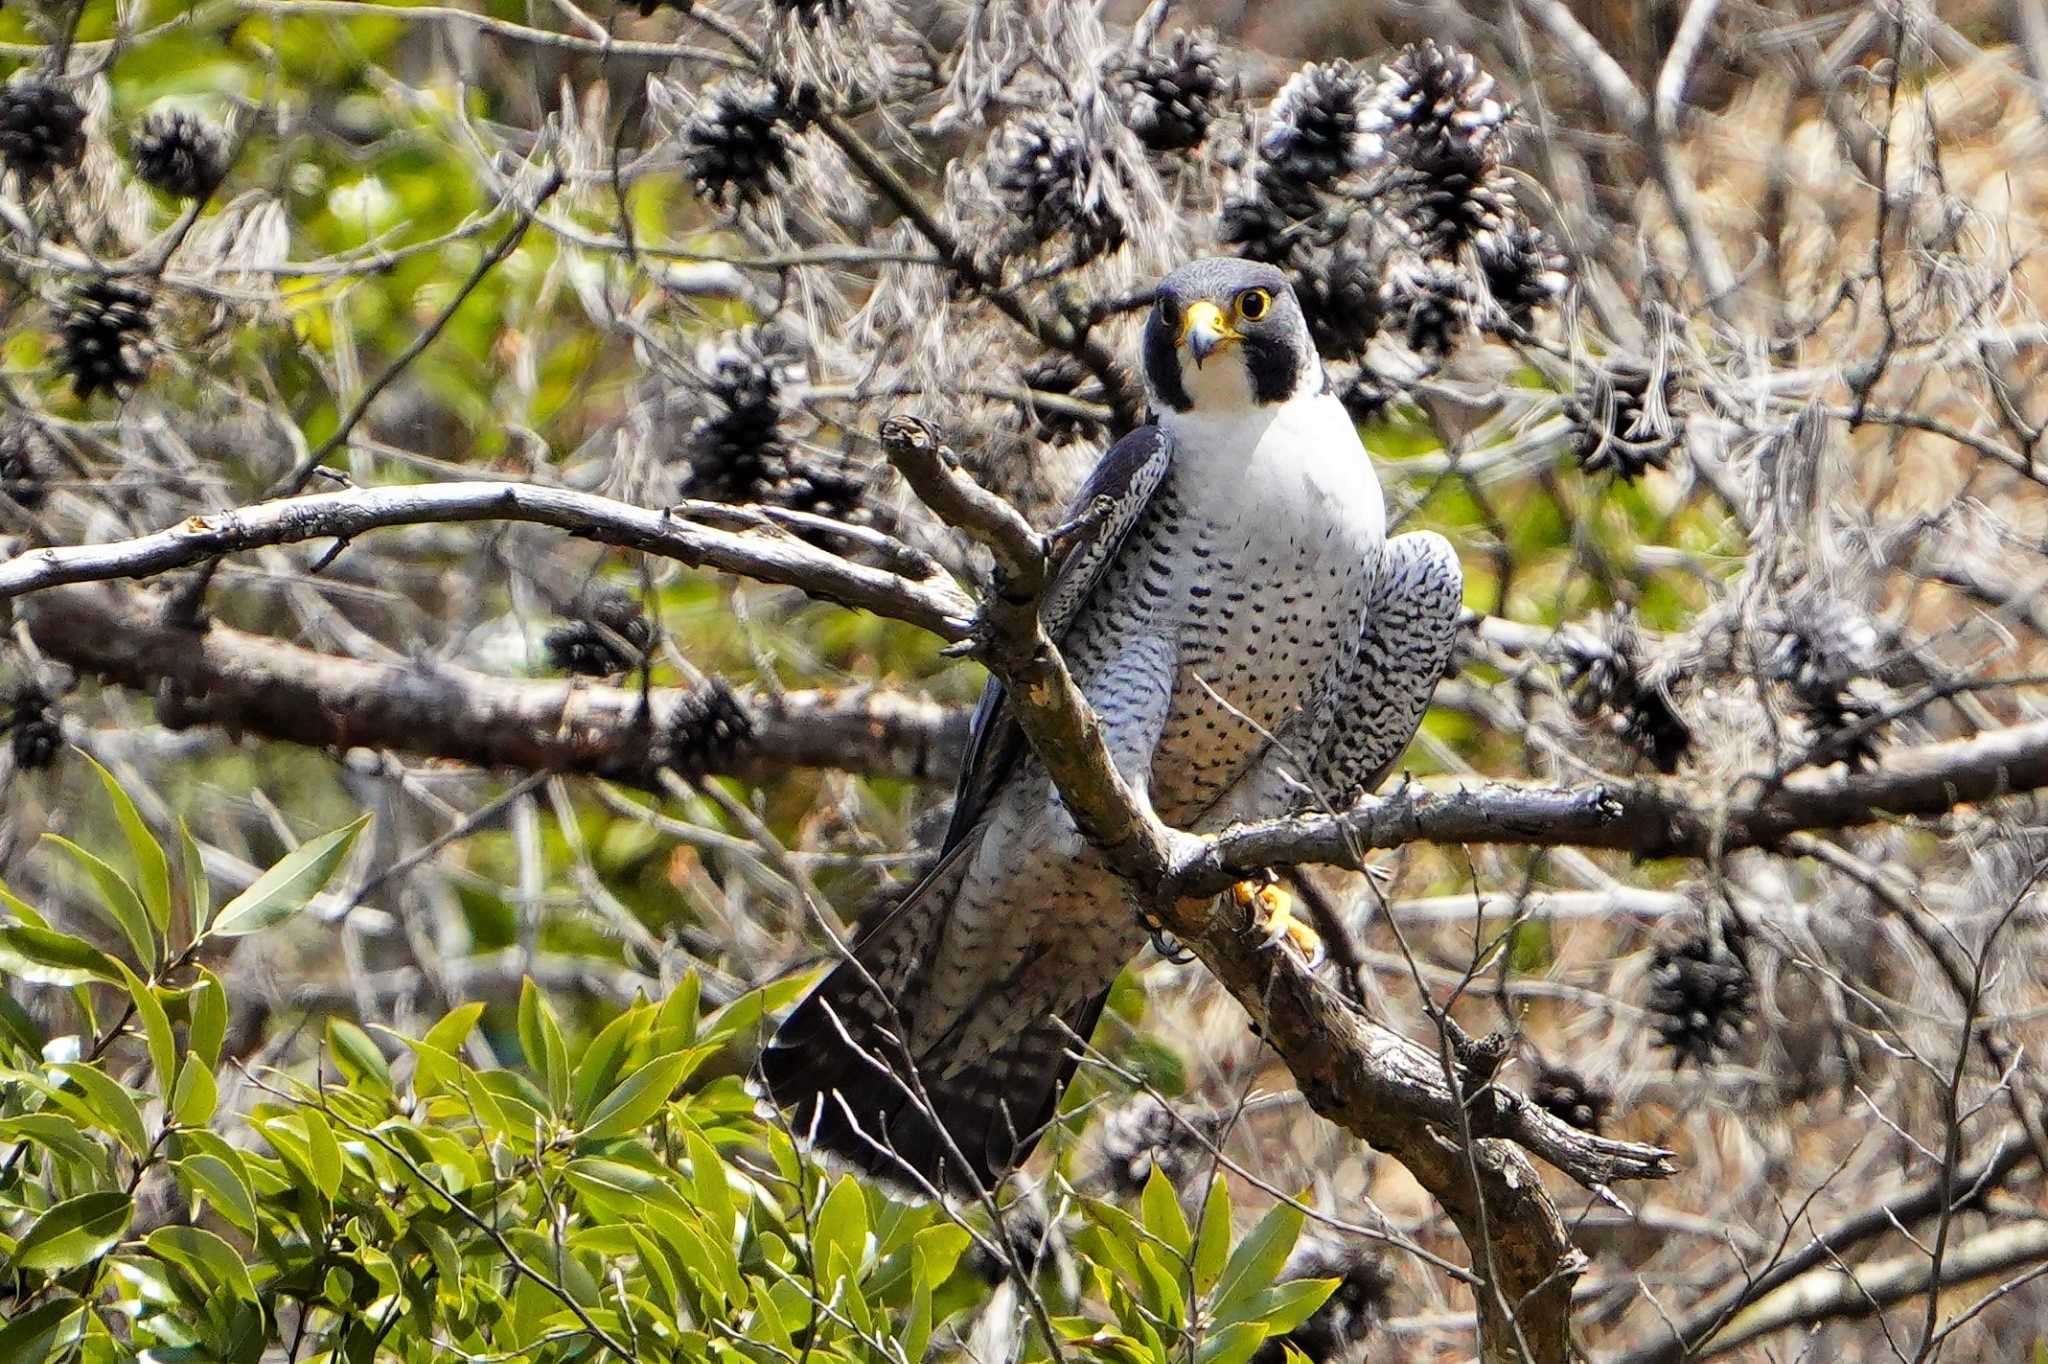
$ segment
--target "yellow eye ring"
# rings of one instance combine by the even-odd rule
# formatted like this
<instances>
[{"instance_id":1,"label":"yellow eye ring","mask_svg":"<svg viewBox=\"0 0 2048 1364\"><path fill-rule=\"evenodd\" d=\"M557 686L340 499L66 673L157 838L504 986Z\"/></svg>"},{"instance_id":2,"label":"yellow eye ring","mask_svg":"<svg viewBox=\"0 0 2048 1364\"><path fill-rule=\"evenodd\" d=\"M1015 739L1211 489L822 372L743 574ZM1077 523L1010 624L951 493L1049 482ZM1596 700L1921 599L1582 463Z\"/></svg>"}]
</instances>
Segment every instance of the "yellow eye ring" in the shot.
<instances>
[{"instance_id":1,"label":"yellow eye ring","mask_svg":"<svg viewBox=\"0 0 2048 1364\"><path fill-rule=\"evenodd\" d=\"M1272 304L1272 296L1269 291L1257 287L1244 290L1237 295L1233 305L1240 318L1253 323L1265 318Z\"/></svg>"}]
</instances>

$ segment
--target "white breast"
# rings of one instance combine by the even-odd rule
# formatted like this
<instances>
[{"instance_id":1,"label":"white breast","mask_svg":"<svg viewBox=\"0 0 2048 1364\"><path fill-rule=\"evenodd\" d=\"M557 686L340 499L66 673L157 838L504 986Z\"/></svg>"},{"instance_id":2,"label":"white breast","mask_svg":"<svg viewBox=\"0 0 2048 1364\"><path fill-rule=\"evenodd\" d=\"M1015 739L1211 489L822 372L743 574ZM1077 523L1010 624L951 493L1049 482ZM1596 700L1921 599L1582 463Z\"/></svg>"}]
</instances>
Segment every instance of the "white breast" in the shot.
<instances>
[{"instance_id":1,"label":"white breast","mask_svg":"<svg viewBox=\"0 0 2048 1364\"><path fill-rule=\"evenodd\" d=\"M1274 535L1293 541L1304 535L1328 536L1332 552L1369 561L1376 559L1385 534L1384 501L1378 480L1348 412L1334 395L1318 394L1280 403L1162 413L1159 425L1176 440L1175 477L1194 513L1226 536L1235 528L1252 541Z\"/></svg>"}]
</instances>

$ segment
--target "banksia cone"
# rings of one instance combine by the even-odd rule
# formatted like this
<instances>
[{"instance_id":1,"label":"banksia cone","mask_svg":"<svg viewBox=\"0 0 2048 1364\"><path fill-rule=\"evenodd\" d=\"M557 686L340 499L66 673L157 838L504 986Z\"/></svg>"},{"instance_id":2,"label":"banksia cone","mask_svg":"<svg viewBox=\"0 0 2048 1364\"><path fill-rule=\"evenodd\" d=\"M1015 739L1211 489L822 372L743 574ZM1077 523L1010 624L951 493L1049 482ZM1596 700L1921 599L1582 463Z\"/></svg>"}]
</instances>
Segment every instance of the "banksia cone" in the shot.
<instances>
[{"instance_id":1,"label":"banksia cone","mask_svg":"<svg viewBox=\"0 0 2048 1364\"><path fill-rule=\"evenodd\" d=\"M1875 762L1883 728L1867 723L1879 712L1875 702L1850 694L1851 683L1868 675L1876 660L1879 643L1876 627L1860 612L1832 595L1810 591L1799 595L1764 619L1763 628L1772 642L1763 663L1766 675L1786 685L1813 735L1822 762L1840 761L1858 771Z\"/></svg>"},{"instance_id":2,"label":"banksia cone","mask_svg":"<svg viewBox=\"0 0 2048 1364\"><path fill-rule=\"evenodd\" d=\"M1675 943L1657 947L1653 956L1647 1006L1653 1014L1659 1044L1675 1052L1675 1064L1707 1065L1736 1043L1754 1003L1754 981L1747 959L1747 930L1730 917L1718 935L1711 923L1704 923Z\"/></svg>"},{"instance_id":3,"label":"banksia cone","mask_svg":"<svg viewBox=\"0 0 2048 1364\"><path fill-rule=\"evenodd\" d=\"M46 179L79 163L85 151L84 110L67 90L49 81L31 78L0 86L0 162L24 181Z\"/></svg>"},{"instance_id":4,"label":"banksia cone","mask_svg":"<svg viewBox=\"0 0 2048 1364\"><path fill-rule=\"evenodd\" d=\"M1179 32L1164 51L1154 49L1132 57L1116 73L1127 100L1126 124L1145 146L1157 153L1190 149L1203 143L1216 117L1225 86L1216 49L1197 36Z\"/></svg>"},{"instance_id":5,"label":"banksia cone","mask_svg":"<svg viewBox=\"0 0 2048 1364\"><path fill-rule=\"evenodd\" d=\"M999 1255L979 1242L975 1243L968 1257L970 1269L988 1285L1000 1283L1009 1276L1012 1264L1025 1279L1033 1279L1049 1245L1052 1233L1041 1210L1012 1204L990 1229L989 1238L1003 1249Z\"/></svg>"},{"instance_id":6,"label":"banksia cone","mask_svg":"<svg viewBox=\"0 0 2048 1364\"><path fill-rule=\"evenodd\" d=\"M680 698L666 731L666 757L668 765L684 776L693 777L734 772L752 742L755 731L751 714L727 683L714 678Z\"/></svg>"},{"instance_id":7,"label":"banksia cone","mask_svg":"<svg viewBox=\"0 0 2048 1364\"><path fill-rule=\"evenodd\" d=\"M1179 1188L1209 1154L1203 1135L1213 1140L1222 1130L1221 1116L1205 1110L1178 1112L1148 1095L1141 1095L1106 1116L1099 1136L1100 1166L1096 1178L1122 1197L1134 1197L1141 1193L1155 1167L1172 1184Z\"/></svg>"},{"instance_id":8,"label":"banksia cone","mask_svg":"<svg viewBox=\"0 0 2048 1364\"><path fill-rule=\"evenodd\" d=\"M1365 113L1370 87L1367 78L1348 62L1337 61L1305 65L1286 82L1269 107L1269 125L1258 147L1257 184L1281 207L1302 217L1313 211L1313 192L1330 189L1342 176L1376 158L1382 147Z\"/></svg>"},{"instance_id":9,"label":"banksia cone","mask_svg":"<svg viewBox=\"0 0 2048 1364\"><path fill-rule=\"evenodd\" d=\"M0 416L0 492L24 508L33 509L45 502L48 491L45 481L50 465L50 441L41 428L27 417L15 413Z\"/></svg>"},{"instance_id":10,"label":"banksia cone","mask_svg":"<svg viewBox=\"0 0 2048 1364\"><path fill-rule=\"evenodd\" d=\"M1650 467L1664 468L1682 438L1683 428L1671 407L1675 392L1674 374L1666 367L1660 380L1646 367L1619 361L1597 365L1563 408L1574 429L1574 455L1587 474L1609 471L1624 479L1636 479Z\"/></svg>"},{"instance_id":11,"label":"banksia cone","mask_svg":"<svg viewBox=\"0 0 2048 1364\"><path fill-rule=\"evenodd\" d=\"M1096 153L1071 126L1034 113L1011 120L1004 128L995 151L991 183L1033 240L1043 243L1063 235L1071 238L1077 255L1088 259L1117 249L1126 241L1126 226L1102 196L1099 179L1106 171Z\"/></svg>"},{"instance_id":12,"label":"banksia cone","mask_svg":"<svg viewBox=\"0 0 2048 1364\"><path fill-rule=\"evenodd\" d=\"M1265 1340L1253 1357L1253 1364L1282 1364L1291 1357L1288 1346L1315 1364L1350 1364L1364 1359L1364 1347L1375 1327L1386 1318L1392 1277L1376 1256L1361 1247L1307 1240L1294 1251L1280 1277L1283 1282L1301 1279L1338 1279L1338 1285L1317 1311L1290 1333Z\"/></svg>"},{"instance_id":13,"label":"banksia cone","mask_svg":"<svg viewBox=\"0 0 2048 1364\"><path fill-rule=\"evenodd\" d=\"M1446 261L1407 262L1391 271L1381 289L1382 306L1387 320L1412 350L1434 357L1446 356L1470 330L1472 321L1471 286L1463 272Z\"/></svg>"},{"instance_id":14,"label":"banksia cone","mask_svg":"<svg viewBox=\"0 0 2048 1364\"><path fill-rule=\"evenodd\" d=\"M0 710L0 731L9 734L13 760L18 770L29 771L42 769L51 765L62 746L62 732L52 700L43 689L33 684L23 684L15 688Z\"/></svg>"},{"instance_id":15,"label":"banksia cone","mask_svg":"<svg viewBox=\"0 0 2048 1364\"><path fill-rule=\"evenodd\" d=\"M1383 140L1388 157L1405 168L1403 217L1425 254L1450 256L1482 234L1502 230L1514 212L1514 199L1497 171L1505 148L1505 125L1511 109L1495 97L1494 81L1471 55L1430 41L1410 46L1385 68L1372 98L1368 123Z\"/></svg>"},{"instance_id":16,"label":"banksia cone","mask_svg":"<svg viewBox=\"0 0 2048 1364\"><path fill-rule=\"evenodd\" d=\"M1069 355L1055 354L1030 363L1023 372L1024 386L1035 393L1096 403L1107 401L1100 381ZM1099 419L1039 403L1026 410L1020 408L1020 423L1042 443L1056 447L1101 440L1105 427Z\"/></svg>"},{"instance_id":17,"label":"banksia cone","mask_svg":"<svg viewBox=\"0 0 2048 1364\"><path fill-rule=\"evenodd\" d=\"M1536 309L1551 307L1564 295L1570 280L1570 262L1541 230L1518 218L1501 231L1482 236L1476 244L1478 262L1492 302L1509 324L1524 329L1531 327Z\"/></svg>"},{"instance_id":18,"label":"banksia cone","mask_svg":"<svg viewBox=\"0 0 2048 1364\"><path fill-rule=\"evenodd\" d=\"M225 176L227 150L224 136L205 119L179 109L147 115L133 139L131 153L137 175L146 183L178 198L204 199L211 194Z\"/></svg>"},{"instance_id":19,"label":"banksia cone","mask_svg":"<svg viewBox=\"0 0 2048 1364\"><path fill-rule=\"evenodd\" d=\"M807 101L793 96L786 89L763 81L736 79L723 82L711 90L681 133L683 169L701 195L720 205L751 203L772 191L772 177L789 172L795 156L794 135L809 124L811 112Z\"/></svg>"},{"instance_id":20,"label":"banksia cone","mask_svg":"<svg viewBox=\"0 0 2048 1364\"><path fill-rule=\"evenodd\" d=\"M1561 1121L1587 1132L1599 1133L1611 1103L1611 1093L1568 1067L1545 1064L1538 1069L1529 1094L1531 1101Z\"/></svg>"},{"instance_id":21,"label":"banksia cone","mask_svg":"<svg viewBox=\"0 0 2048 1364\"><path fill-rule=\"evenodd\" d=\"M1675 710L1662 681L1651 675L1632 611L1617 606L1611 613L1595 617L1588 628L1573 628L1561 632L1553 649L1572 710L1586 720L1604 713L1619 736L1661 771L1672 773L1693 742L1691 728Z\"/></svg>"},{"instance_id":22,"label":"banksia cone","mask_svg":"<svg viewBox=\"0 0 2048 1364\"><path fill-rule=\"evenodd\" d=\"M574 618L548 633L543 644L554 669L587 676L611 676L637 668L653 641L653 629L637 600L629 593L616 588L604 588L584 598L573 611Z\"/></svg>"},{"instance_id":23,"label":"banksia cone","mask_svg":"<svg viewBox=\"0 0 2048 1364\"><path fill-rule=\"evenodd\" d=\"M1305 263L1294 275L1294 291L1319 352L1326 361L1358 359L1380 329L1385 310L1375 272L1363 254L1341 247Z\"/></svg>"},{"instance_id":24,"label":"banksia cone","mask_svg":"<svg viewBox=\"0 0 2048 1364\"><path fill-rule=\"evenodd\" d=\"M141 381L154 354L151 317L153 298L143 290L101 278L75 288L58 309L61 339L59 365L81 400L103 389L121 395Z\"/></svg>"}]
</instances>

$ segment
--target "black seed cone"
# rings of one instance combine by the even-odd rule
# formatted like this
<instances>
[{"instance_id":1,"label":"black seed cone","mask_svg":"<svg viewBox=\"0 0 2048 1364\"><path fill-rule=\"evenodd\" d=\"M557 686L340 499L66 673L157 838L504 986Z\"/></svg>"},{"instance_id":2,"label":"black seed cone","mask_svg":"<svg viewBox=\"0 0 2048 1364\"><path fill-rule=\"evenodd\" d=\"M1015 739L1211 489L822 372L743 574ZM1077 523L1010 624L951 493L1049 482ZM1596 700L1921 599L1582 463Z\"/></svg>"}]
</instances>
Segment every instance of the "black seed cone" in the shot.
<instances>
[{"instance_id":1,"label":"black seed cone","mask_svg":"<svg viewBox=\"0 0 2048 1364\"><path fill-rule=\"evenodd\" d=\"M87 399L102 389L121 395L143 379L154 350L150 315L154 299L145 291L102 278L77 287L58 308L61 346L59 364L79 399Z\"/></svg>"},{"instance_id":2,"label":"black seed cone","mask_svg":"<svg viewBox=\"0 0 2048 1364\"><path fill-rule=\"evenodd\" d=\"M822 18L844 21L851 14L851 0L770 0L772 9L792 18L805 28L814 28ZM682 6L687 9L688 0Z\"/></svg>"},{"instance_id":3,"label":"black seed cone","mask_svg":"<svg viewBox=\"0 0 2048 1364\"><path fill-rule=\"evenodd\" d=\"M1868 675L1877 658L1878 633L1867 617L1846 602L1826 592L1809 590L1799 593L1780 608L1767 614L1761 625L1770 645L1763 664L1768 676L1786 685L1805 700L1820 701L1836 699L1852 681Z\"/></svg>"},{"instance_id":4,"label":"black seed cone","mask_svg":"<svg viewBox=\"0 0 2048 1364\"><path fill-rule=\"evenodd\" d=\"M548 632L543 644L554 669L587 676L611 676L636 668L653 642L653 628L637 600L629 593L616 588L604 588L586 596L571 610L574 618Z\"/></svg>"},{"instance_id":5,"label":"black seed cone","mask_svg":"<svg viewBox=\"0 0 2048 1364\"><path fill-rule=\"evenodd\" d=\"M682 697L666 731L667 764L686 778L734 772L754 740L754 726L751 713L726 682L714 678Z\"/></svg>"},{"instance_id":6,"label":"black seed cone","mask_svg":"<svg viewBox=\"0 0 2048 1364\"><path fill-rule=\"evenodd\" d=\"M147 183L175 197L201 199L210 195L225 176L227 150L224 136L205 119L181 110L150 114L133 137L131 152L136 174Z\"/></svg>"},{"instance_id":7,"label":"black seed cone","mask_svg":"<svg viewBox=\"0 0 2048 1364\"><path fill-rule=\"evenodd\" d=\"M1384 317L1412 350L1440 358L1453 350L1472 327L1471 289L1464 273L1446 261L1425 261L1406 265L1391 271L1381 289Z\"/></svg>"},{"instance_id":8,"label":"black seed cone","mask_svg":"<svg viewBox=\"0 0 2048 1364\"><path fill-rule=\"evenodd\" d=\"M1289 1345L1315 1364L1361 1359L1361 1348L1387 1313L1392 1276L1378 1258L1361 1247L1310 1241L1297 1248L1280 1277L1282 1281L1338 1278L1337 1288L1318 1310L1292 1332L1265 1340L1253 1358L1253 1364L1284 1364Z\"/></svg>"},{"instance_id":9,"label":"black seed cone","mask_svg":"<svg viewBox=\"0 0 2048 1364\"><path fill-rule=\"evenodd\" d=\"M969 1266L986 1284L994 1285L1008 1278L1012 1263L1028 1279L1035 1277L1042 1258L1049 1248L1049 1234L1046 1219L1039 1210L1014 1206L1008 1208L991 1229L989 1239L1006 1249L1007 1259L977 1241L969 1253Z\"/></svg>"},{"instance_id":10,"label":"black seed cone","mask_svg":"<svg viewBox=\"0 0 2048 1364\"><path fill-rule=\"evenodd\" d=\"M27 79L0 86L0 163L25 180L44 179L80 163L85 150L84 111L70 92L53 83L38 79Z\"/></svg>"},{"instance_id":11,"label":"black seed cone","mask_svg":"<svg viewBox=\"0 0 2048 1364\"><path fill-rule=\"evenodd\" d=\"M1599 1133L1611 1104L1612 1096L1606 1089L1566 1066L1540 1065L1530 1089L1529 1097L1535 1104L1567 1124L1588 1132Z\"/></svg>"},{"instance_id":12,"label":"black seed cone","mask_svg":"<svg viewBox=\"0 0 2048 1364\"><path fill-rule=\"evenodd\" d=\"M1381 376L1368 365L1359 365L1353 373L1339 378L1333 375L1339 398L1354 421L1364 422L1381 419L1401 396L1401 389Z\"/></svg>"},{"instance_id":13,"label":"black seed cone","mask_svg":"<svg viewBox=\"0 0 2048 1364\"><path fill-rule=\"evenodd\" d=\"M1269 126L1260 143L1256 174L1261 188L1283 209L1293 208L1297 199L1329 188L1347 172L1360 166L1377 148L1365 124L1364 111L1371 84L1351 63L1342 60L1303 66L1279 91L1269 109Z\"/></svg>"},{"instance_id":14,"label":"black seed cone","mask_svg":"<svg viewBox=\"0 0 2048 1364\"><path fill-rule=\"evenodd\" d=\"M1632 611L1619 606L1611 612L1594 618L1587 627L1562 630L1553 649L1572 711L1586 719L1605 714L1620 737L1662 772L1673 773L1693 743L1690 726L1673 706L1663 681L1651 674Z\"/></svg>"},{"instance_id":15,"label":"black seed cone","mask_svg":"<svg viewBox=\"0 0 2048 1364\"><path fill-rule=\"evenodd\" d=\"M808 125L812 112L808 101L768 82L736 79L723 82L711 90L681 133L683 169L701 195L722 206L752 202L772 191L772 176L789 172L795 157L794 135Z\"/></svg>"},{"instance_id":16,"label":"black seed cone","mask_svg":"<svg viewBox=\"0 0 2048 1364\"><path fill-rule=\"evenodd\" d=\"M1294 291L1319 352L1325 360L1347 360L1359 358L1380 329L1385 311L1375 270L1363 255L1341 247L1306 264L1294 274Z\"/></svg>"},{"instance_id":17,"label":"black seed cone","mask_svg":"<svg viewBox=\"0 0 2048 1364\"><path fill-rule=\"evenodd\" d=\"M1132 132L1152 151L1169 152L1194 148L1204 141L1215 119L1225 85L1216 48L1186 32L1176 34L1166 50L1151 50L1131 58L1117 73L1128 103L1126 121Z\"/></svg>"},{"instance_id":18,"label":"black seed cone","mask_svg":"<svg viewBox=\"0 0 2048 1364\"><path fill-rule=\"evenodd\" d=\"M1676 395L1675 375L1667 367L1662 377L1658 404L1649 400L1654 378L1650 368L1618 360L1596 366L1565 404L1564 412L1574 431L1573 455L1588 474L1610 471L1622 479L1635 479L1652 467L1665 468L1682 437L1683 426L1671 407Z\"/></svg>"},{"instance_id":19,"label":"black seed cone","mask_svg":"<svg viewBox=\"0 0 2048 1364\"><path fill-rule=\"evenodd\" d=\"M1570 262L1540 229L1517 218L1503 231L1483 236L1476 242L1478 261L1490 298L1509 323L1527 330L1533 323L1535 310L1553 306L1564 294L1570 282Z\"/></svg>"},{"instance_id":20,"label":"black seed cone","mask_svg":"<svg viewBox=\"0 0 2048 1364\"><path fill-rule=\"evenodd\" d=\"M1747 1022L1754 1000L1754 980L1747 960L1748 932L1739 922L1728 918L1718 938L1711 924L1704 923L1675 943L1658 946L1653 955L1647 1008L1652 1011L1659 1044L1673 1051L1675 1064L1707 1065L1734 1045Z\"/></svg>"},{"instance_id":21,"label":"black seed cone","mask_svg":"<svg viewBox=\"0 0 2048 1364\"><path fill-rule=\"evenodd\" d=\"M45 480L51 467L49 438L35 422L19 414L0 416L0 492L25 508L33 510L46 500L48 492Z\"/></svg>"},{"instance_id":22,"label":"black seed cone","mask_svg":"<svg viewBox=\"0 0 2048 1364\"><path fill-rule=\"evenodd\" d=\"M1405 168L1401 183L1408 197L1402 214L1428 254L1451 255L1483 233L1503 229L1514 210L1514 198L1497 172L1506 142L1504 128L1512 110L1495 96L1494 81L1470 54L1428 40L1408 47L1384 69L1372 99L1369 123L1382 136L1388 157Z\"/></svg>"},{"instance_id":23,"label":"black seed cone","mask_svg":"<svg viewBox=\"0 0 2048 1364\"><path fill-rule=\"evenodd\" d=\"M1293 218L1257 188L1255 181L1250 192L1236 195L1225 201L1219 213L1218 240L1238 256L1271 264L1284 264L1305 245L1314 229Z\"/></svg>"},{"instance_id":24,"label":"black seed cone","mask_svg":"<svg viewBox=\"0 0 2048 1364\"><path fill-rule=\"evenodd\" d=\"M1026 366L1022 376L1025 387L1035 392L1097 403L1107 400L1099 380L1068 355L1047 356ZM1043 405L1019 409L1019 428L1030 430L1039 442L1057 447L1103 439L1105 425L1099 420Z\"/></svg>"},{"instance_id":25,"label":"black seed cone","mask_svg":"<svg viewBox=\"0 0 2048 1364\"><path fill-rule=\"evenodd\" d=\"M1221 1116L1206 1110L1175 1111L1148 1095L1141 1095L1106 1116L1100 1136L1101 1165L1096 1178L1120 1196L1134 1197L1141 1193L1155 1166L1176 1188L1195 1172L1209 1152L1201 1136L1215 1137L1222 1127Z\"/></svg>"},{"instance_id":26,"label":"black seed cone","mask_svg":"<svg viewBox=\"0 0 2048 1364\"><path fill-rule=\"evenodd\" d=\"M52 764L62 746L62 732L52 700L43 689L32 684L22 684L14 689L0 705L0 732L9 733L11 750L16 767L24 771L40 770Z\"/></svg>"},{"instance_id":27,"label":"black seed cone","mask_svg":"<svg viewBox=\"0 0 2048 1364\"><path fill-rule=\"evenodd\" d=\"M1090 258L1115 250L1126 241L1126 225L1099 195L1095 182L1100 172L1095 154L1069 125L1036 114L1014 119L1003 129L991 175L991 184L1030 238L1042 244L1064 234L1072 239L1077 255Z\"/></svg>"}]
</instances>

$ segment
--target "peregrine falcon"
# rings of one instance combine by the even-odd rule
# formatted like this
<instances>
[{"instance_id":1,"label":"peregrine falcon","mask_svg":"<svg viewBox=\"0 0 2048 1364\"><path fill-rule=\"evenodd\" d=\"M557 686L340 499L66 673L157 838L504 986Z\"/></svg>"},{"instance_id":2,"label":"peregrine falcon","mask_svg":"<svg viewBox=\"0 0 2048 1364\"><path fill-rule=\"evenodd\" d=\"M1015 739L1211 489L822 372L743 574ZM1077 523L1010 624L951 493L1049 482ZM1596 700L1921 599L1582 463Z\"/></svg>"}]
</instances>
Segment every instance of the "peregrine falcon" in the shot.
<instances>
[{"instance_id":1,"label":"peregrine falcon","mask_svg":"<svg viewBox=\"0 0 2048 1364\"><path fill-rule=\"evenodd\" d=\"M1125 779L1170 827L1197 832L1351 798L1377 784L1403 753L1450 658L1463 588L1459 563L1445 539L1425 531L1386 539L1382 490L1351 420L1332 389L1284 273L1253 261L1208 258L1177 269L1160 284L1143 330L1141 365L1153 420L1110 448L1078 494L1074 510L1110 506L1064 553L1042 611ZM764 1091L815 1148L913 1192L969 1193L989 1186L1023 1160L1044 1130L1119 972L1149 940L1126 888L1081 836L992 681L976 711L952 819L934 868L789 1015L760 1060Z\"/></svg>"}]
</instances>

